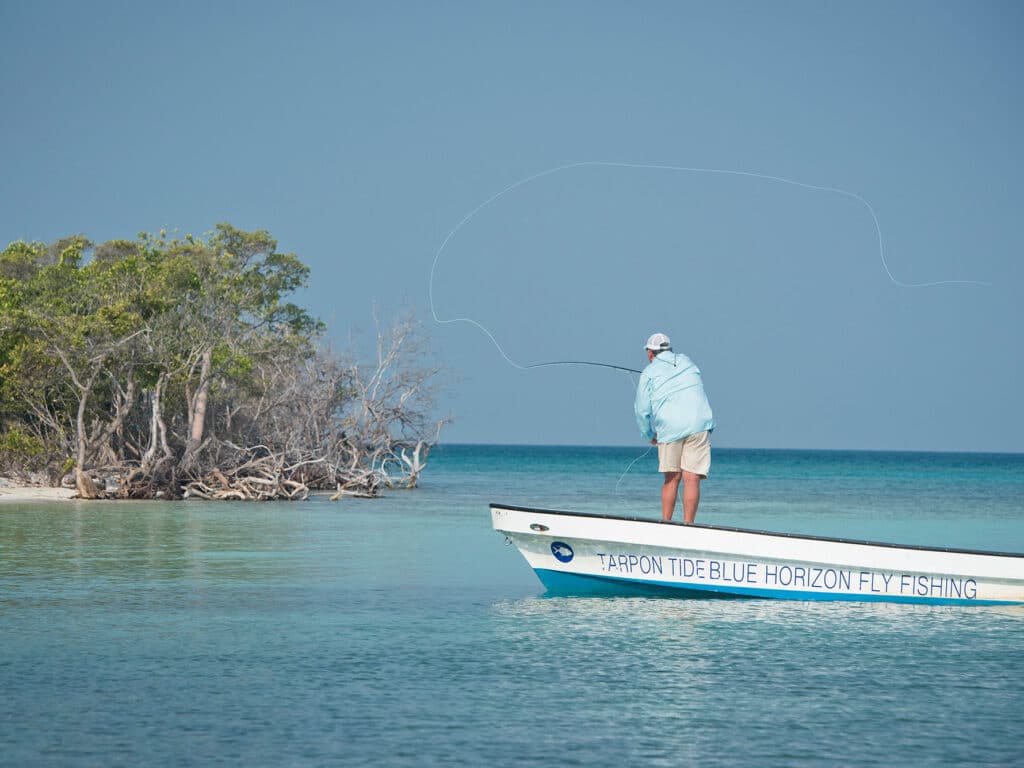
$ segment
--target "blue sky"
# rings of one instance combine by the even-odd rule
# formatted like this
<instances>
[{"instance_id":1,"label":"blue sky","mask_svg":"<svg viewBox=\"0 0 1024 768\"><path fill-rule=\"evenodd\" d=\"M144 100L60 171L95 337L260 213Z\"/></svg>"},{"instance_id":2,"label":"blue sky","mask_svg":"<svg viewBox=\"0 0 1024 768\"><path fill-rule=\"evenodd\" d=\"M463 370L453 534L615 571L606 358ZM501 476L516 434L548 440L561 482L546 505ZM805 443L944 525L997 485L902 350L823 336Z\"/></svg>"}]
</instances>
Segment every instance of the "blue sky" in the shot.
<instances>
[{"instance_id":1,"label":"blue sky","mask_svg":"<svg viewBox=\"0 0 1024 768\"><path fill-rule=\"evenodd\" d=\"M878 216L889 279L868 208L853 197L747 176L604 166L572 167L519 186L470 218L436 259L434 308L440 318L471 317L491 330L509 356L523 364L570 358L642 367L642 343L653 330L664 331L701 366L717 420L719 446L1000 451L1024 451L1021 189L1024 12L1015 2L545 3L29 3L0 0L0 105L0 241L55 238L79 231L98 241L166 228L201 233L220 221L268 230L312 267L312 284L301 300L330 323L337 345L360 351L372 331L374 306L387 318L409 308L430 324L428 281L436 253L450 231L482 201L535 173L584 160L754 172L856 193ZM582 366L520 371L508 365L484 334L468 324L430 325L436 354L448 369L449 442L639 444L631 409L634 381L626 374ZM898 285L951 280L983 281L911 288Z\"/></svg>"}]
</instances>

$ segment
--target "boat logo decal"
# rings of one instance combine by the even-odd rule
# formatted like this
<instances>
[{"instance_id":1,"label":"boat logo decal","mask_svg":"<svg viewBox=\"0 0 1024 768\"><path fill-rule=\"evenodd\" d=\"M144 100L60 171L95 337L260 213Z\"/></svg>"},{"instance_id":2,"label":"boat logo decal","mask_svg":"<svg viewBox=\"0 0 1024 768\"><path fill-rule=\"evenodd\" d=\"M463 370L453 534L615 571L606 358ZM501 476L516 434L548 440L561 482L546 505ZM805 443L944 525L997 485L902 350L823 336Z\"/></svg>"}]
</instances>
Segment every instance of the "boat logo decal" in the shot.
<instances>
[{"instance_id":1,"label":"boat logo decal","mask_svg":"<svg viewBox=\"0 0 1024 768\"><path fill-rule=\"evenodd\" d=\"M574 556L574 552L571 546L563 542L556 541L551 543L551 550L553 555L559 562L566 563L570 562Z\"/></svg>"}]
</instances>

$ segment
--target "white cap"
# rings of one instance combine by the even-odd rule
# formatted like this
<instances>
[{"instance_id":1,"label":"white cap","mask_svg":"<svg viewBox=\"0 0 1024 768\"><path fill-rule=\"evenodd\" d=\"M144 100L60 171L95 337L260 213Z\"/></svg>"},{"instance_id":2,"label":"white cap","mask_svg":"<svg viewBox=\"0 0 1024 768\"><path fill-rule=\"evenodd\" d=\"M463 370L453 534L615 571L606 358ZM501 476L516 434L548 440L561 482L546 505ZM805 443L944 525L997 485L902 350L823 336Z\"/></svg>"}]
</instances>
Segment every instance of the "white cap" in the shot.
<instances>
[{"instance_id":1,"label":"white cap","mask_svg":"<svg viewBox=\"0 0 1024 768\"><path fill-rule=\"evenodd\" d=\"M645 349L657 352L663 351L671 349L671 342L668 336L662 333L655 333L649 337L645 345Z\"/></svg>"}]
</instances>

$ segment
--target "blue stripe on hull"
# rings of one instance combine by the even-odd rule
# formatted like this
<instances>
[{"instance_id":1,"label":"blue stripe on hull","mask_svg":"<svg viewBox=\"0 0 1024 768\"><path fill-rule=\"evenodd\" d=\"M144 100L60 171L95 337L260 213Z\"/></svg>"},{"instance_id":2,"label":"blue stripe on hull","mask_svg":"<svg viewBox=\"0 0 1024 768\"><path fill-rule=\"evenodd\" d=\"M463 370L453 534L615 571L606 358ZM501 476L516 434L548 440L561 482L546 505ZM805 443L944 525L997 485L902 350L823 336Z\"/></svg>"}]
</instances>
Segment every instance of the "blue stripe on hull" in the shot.
<instances>
[{"instance_id":1,"label":"blue stripe on hull","mask_svg":"<svg viewBox=\"0 0 1024 768\"><path fill-rule=\"evenodd\" d=\"M823 592L740 587L689 585L684 586L671 582L637 580L615 577L570 573L548 569L536 568L535 573L551 595L601 596L659 596L706 599L728 599L743 598L815 601L889 602L909 604L993 606L1004 605L1021 605L1014 601L949 598L933 598L916 596L870 595L851 593Z\"/></svg>"}]
</instances>

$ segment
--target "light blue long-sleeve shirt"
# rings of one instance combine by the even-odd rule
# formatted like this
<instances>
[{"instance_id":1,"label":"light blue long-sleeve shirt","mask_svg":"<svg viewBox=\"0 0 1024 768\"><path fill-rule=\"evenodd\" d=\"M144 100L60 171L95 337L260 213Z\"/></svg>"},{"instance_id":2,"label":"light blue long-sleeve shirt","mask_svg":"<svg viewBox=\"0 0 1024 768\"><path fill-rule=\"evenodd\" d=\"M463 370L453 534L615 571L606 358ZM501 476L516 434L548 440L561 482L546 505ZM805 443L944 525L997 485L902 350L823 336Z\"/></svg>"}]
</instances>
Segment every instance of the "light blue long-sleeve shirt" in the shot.
<instances>
[{"instance_id":1,"label":"light blue long-sleeve shirt","mask_svg":"<svg viewBox=\"0 0 1024 768\"><path fill-rule=\"evenodd\" d=\"M711 408L704 390L700 370L686 355L664 350L658 354L641 373L635 401L635 412L639 428L645 440L657 439L660 444L670 443L703 431L713 431L715 424Z\"/></svg>"}]
</instances>

